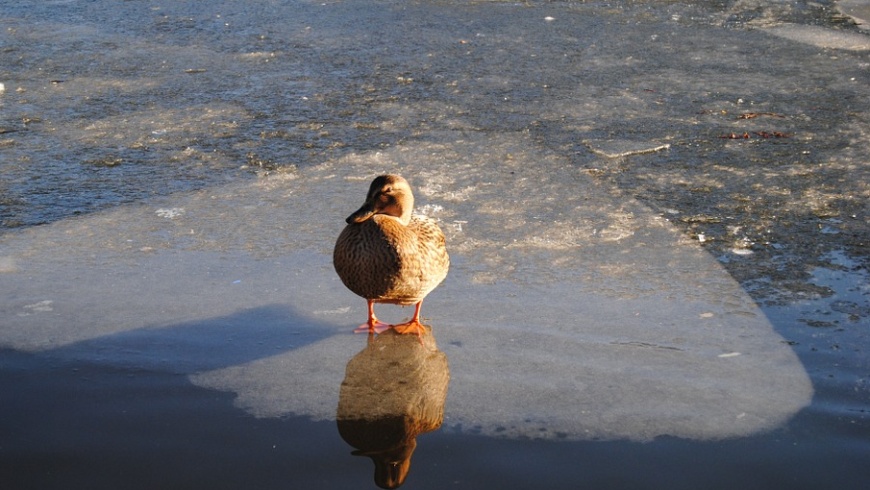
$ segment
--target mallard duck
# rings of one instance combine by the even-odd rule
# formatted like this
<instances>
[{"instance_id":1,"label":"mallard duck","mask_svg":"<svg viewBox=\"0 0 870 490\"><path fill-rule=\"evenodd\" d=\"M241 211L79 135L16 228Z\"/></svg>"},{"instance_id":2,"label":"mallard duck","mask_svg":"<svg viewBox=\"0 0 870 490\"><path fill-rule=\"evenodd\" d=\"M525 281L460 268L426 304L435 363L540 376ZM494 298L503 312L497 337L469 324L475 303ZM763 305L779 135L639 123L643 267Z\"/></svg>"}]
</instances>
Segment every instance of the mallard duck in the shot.
<instances>
[{"instance_id":1,"label":"mallard duck","mask_svg":"<svg viewBox=\"0 0 870 490\"><path fill-rule=\"evenodd\" d=\"M412 214L414 197L408 181L398 175L383 175L375 178L371 184L364 204L346 219L347 225L338 237L334 250L333 261L335 269L345 286L356 294L366 299L368 304L368 321L354 331L380 333L392 327L399 333L424 333L425 329L419 320L422 301L447 275L449 264L444 235L438 225L428 218ZM373 303L389 303L401 305L416 305L411 321L396 325L383 324L375 316Z\"/></svg>"}]
</instances>

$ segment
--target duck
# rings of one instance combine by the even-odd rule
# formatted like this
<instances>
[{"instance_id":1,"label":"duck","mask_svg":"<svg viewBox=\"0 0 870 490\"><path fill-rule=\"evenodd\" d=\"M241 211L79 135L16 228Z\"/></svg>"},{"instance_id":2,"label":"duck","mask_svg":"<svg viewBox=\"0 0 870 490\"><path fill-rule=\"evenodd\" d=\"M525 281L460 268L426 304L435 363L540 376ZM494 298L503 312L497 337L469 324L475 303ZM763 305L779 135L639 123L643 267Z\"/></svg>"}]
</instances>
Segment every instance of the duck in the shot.
<instances>
[{"instance_id":1,"label":"duck","mask_svg":"<svg viewBox=\"0 0 870 490\"><path fill-rule=\"evenodd\" d=\"M413 213L414 197L410 184L399 174L378 175L371 183L363 205L345 220L347 224L338 237L333 251L333 265L343 284L351 291L367 301L368 321L355 329L356 333L381 333L391 328L401 334L415 333L419 336L427 331L420 321L420 311L424 298L444 280L447 275L450 263L444 233L433 220ZM414 305L414 314L409 321L394 326L377 320L374 309L374 303L387 303L405 306Z\"/></svg>"}]
</instances>

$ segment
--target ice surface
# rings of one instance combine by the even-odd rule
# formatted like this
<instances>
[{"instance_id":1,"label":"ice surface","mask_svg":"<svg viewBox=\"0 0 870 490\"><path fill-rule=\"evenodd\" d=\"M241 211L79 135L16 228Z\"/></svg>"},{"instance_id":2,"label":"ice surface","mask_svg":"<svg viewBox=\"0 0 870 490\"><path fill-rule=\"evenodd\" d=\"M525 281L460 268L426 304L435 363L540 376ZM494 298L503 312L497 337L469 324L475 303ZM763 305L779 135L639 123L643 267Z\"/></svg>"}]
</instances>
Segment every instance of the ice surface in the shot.
<instances>
[{"instance_id":1,"label":"ice surface","mask_svg":"<svg viewBox=\"0 0 870 490\"><path fill-rule=\"evenodd\" d=\"M831 48L852 51L865 51L870 50L870 40L866 35L862 35L858 33L834 31L817 26L795 25L784 25L765 30L769 33L773 35L823 48Z\"/></svg>"},{"instance_id":2,"label":"ice surface","mask_svg":"<svg viewBox=\"0 0 870 490\"><path fill-rule=\"evenodd\" d=\"M791 486L858 488L867 480L867 285L865 249L870 91L866 37L827 2L780 0L603 2L199 0L158 2L74 1L4 2L0 31L0 276L0 373L4 380L1 479L7 487L64 488L276 487L349 488L372 471L336 433L343 384L365 359L383 376L367 384L368 371L351 384L392 392L396 406L422 407L426 398L390 385L425 384L426 375L392 378L365 337L349 332L364 319L365 303L344 289L329 264L332 243L376 172L400 171L416 186L419 211L440 220L449 240L454 268L422 308L451 372L441 431L422 437L412 485L423 487L515 488L639 487L722 488ZM412 311L384 306L377 313L387 321L402 320ZM584 442L599 439L646 441L661 436L654 444ZM350 394L359 409L372 408L365 396ZM732 277L764 307L761 312ZM442 398L428 412L441 416Z\"/></svg>"},{"instance_id":3,"label":"ice surface","mask_svg":"<svg viewBox=\"0 0 870 490\"><path fill-rule=\"evenodd\" d=\"M852 18L861 29L869 29L868 20L870 20L870 3L866 0L838 0L836 3L837 8L842 12Z\"/></svg>"},{"instance_id":4,"label":"ice surface","mask_svg":"<svg viewBox=\"0 0 870 490\"><path fill-rule=\"evenodd\" d=\"M334 419L346 362L365 347L365 338L349 332L364 319L365 303L343 287L331 267L331 248L346 215L360 204L372 175L399 170L415 187L419 206L440 222L447 235L453 264L448 279L425 301L422 312L449 361L451 377L443 427L504 437L647 440L662 435L701 439L734 437L776 428L809 403L813 391L802 364L754 304L714 259L674 230L668 222L631 197L599 185L582 170L530 143L528 135L448 134L376 152L355 153L294 172L162 198L5 235L1 260L0 288L5 291L0 346L101 364L182 374L198 385L237 394L236 405L261 418L297 413L317 419ZM394 322L411 313L382 305L378 316ZM544 164L550 172L532 171Z\"/></svg>"}]
</instances>

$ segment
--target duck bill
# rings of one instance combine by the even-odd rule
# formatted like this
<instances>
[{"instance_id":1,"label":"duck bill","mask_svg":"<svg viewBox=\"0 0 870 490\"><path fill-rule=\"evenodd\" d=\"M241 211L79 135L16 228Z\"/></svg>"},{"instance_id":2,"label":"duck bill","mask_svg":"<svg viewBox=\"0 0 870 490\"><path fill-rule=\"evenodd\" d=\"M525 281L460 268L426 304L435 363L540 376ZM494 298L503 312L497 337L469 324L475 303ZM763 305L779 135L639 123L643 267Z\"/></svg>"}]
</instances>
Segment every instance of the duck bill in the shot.
<instances>
[{"instance_id":1,"label":"duck bill","mask_svg":"<svg viewBox=\"0 0 870 490\"><path fill-rule=\"evenodd\" d=\"M375 211L373 203L368 200L364 205L352 214L346 219L346 223L350 224L355 223L360 223L366 221L374 215L376 211Z\"/></svg>"}]
</instances>

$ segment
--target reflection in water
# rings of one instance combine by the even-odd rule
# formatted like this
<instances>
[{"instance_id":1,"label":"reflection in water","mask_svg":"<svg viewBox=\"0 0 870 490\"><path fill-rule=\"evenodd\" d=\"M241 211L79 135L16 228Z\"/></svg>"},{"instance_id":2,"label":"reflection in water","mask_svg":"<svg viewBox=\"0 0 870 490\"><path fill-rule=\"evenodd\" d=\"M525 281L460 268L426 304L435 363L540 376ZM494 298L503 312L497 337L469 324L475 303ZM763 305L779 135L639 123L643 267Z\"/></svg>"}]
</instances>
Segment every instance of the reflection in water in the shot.
<instances>
[{"instance_id":1,"label":"reflection in water","mask_svg":"<svg viewBox=\"0 0 870 490\"><path fill-rule=\"evenodd\" d=\"M357 450L351 454L370 457L375 465L375 482L381 488L398 488L404 481L410 468L410 459L415 448L417 435L435 430L441 426L449 379L449 370L446 355L438 349L430 329L420 337L413 335L400 335L391 329L376 337L370 334L366 348L353 357L347 365L345 378L341 386L336 419L340 436Z\"/></svg>"}]
</instances>

